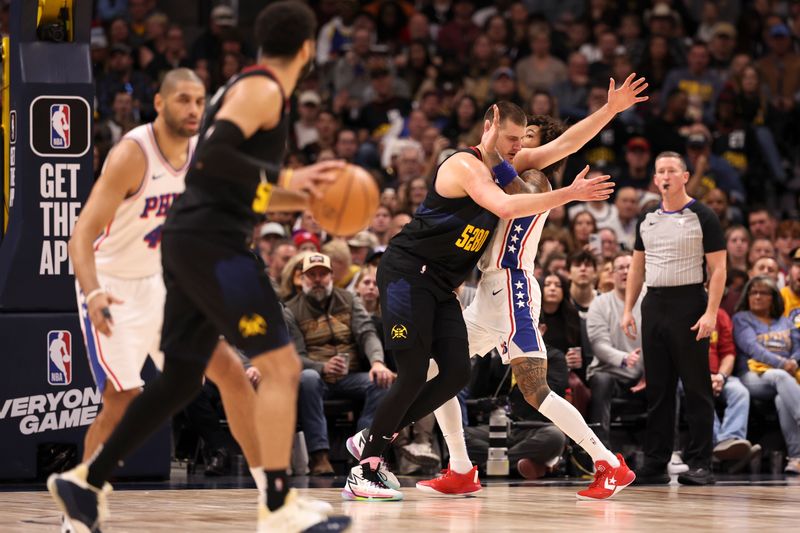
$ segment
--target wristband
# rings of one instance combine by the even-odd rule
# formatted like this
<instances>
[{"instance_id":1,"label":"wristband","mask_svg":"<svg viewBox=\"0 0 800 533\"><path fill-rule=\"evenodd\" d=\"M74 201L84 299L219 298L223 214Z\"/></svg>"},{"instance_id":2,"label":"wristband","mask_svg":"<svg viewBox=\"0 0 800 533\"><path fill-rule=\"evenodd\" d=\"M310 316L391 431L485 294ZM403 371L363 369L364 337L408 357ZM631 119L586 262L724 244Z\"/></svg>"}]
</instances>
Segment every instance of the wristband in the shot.
<instances>
[{"instance_id":1,"label":"wristband","mask_svg":"<svg viewBox=\"0 0 800 533\"><path fill-rule=\"evenodd\" d=\"M504 160L504 161L497 165L491 168L495 177L495 181L502 187L504 187L512 182L517 176L517 172L511 164Z\"/></svg>"},{"instance_id":2,"label":"wristband","mask_svg":"<svg viewBox=\"0 0 800 533\"><path fill-rule=\"evenodd\" d=\"M101 294L105 294L106 293L105 289L101 288L97 288L93 290L85 297L85 304L88 306L93 299Z\"/></svg>"}]
</instances>

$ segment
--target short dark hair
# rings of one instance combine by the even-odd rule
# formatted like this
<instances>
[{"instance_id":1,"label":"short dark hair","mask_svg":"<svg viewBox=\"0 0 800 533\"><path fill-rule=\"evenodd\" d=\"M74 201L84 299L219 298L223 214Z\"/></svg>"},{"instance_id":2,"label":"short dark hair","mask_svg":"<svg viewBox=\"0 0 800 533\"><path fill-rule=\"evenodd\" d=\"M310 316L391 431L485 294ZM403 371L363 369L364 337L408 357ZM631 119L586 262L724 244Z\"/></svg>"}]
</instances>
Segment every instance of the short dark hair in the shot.
<instances>
[{"instance_id":1,"label":"short dark hair","mask_svg":"<svg viewBox=\"0 0 800 533\"><path fill-rule=\"evenodd\" d=\"M177 68L167 72L162 81L159 91L159 94L166 95L174 91L178 83L185 81L195 83L204 87L203 82L193 70L186 68Z\"/></svg>"},{"instance_id":2,"label":"short dark hair","mask_svg":"<svg viewBox=\"0 0 800 533\"><path fill-rule=\"evenodd\" d=\"M283 0L271 4L260 12L255 23L255 38L262 54L266 56L290 59L296 55L306 41L315 39L317 22L314 13L305 3L287 0Z\"/></svg>"},{"instance_id":3,"label":"short dark hair","mask_svg":"<svg viewBox=\"0 0 800 533\"><path fill-rule=\"evenodd\" d=\"M769 218L775 218L771 210L764 204L753 204L748 210L747 215L749 221L749 216L755 213L765 212Z\"/></svg>"},{"instance_id":4,"label":"short dark hair","mask_svg":"<svg viewBox=\"0 0 800 533\"><path fill-rule=\"evenodd\" d=\"M597 271L597 261L596 257L592 253L587 250L582 249L573 253L568 257L567 266L568 269L574 265L591 264Z\"/></svg>"},{"instance_id":5,"label":"short dark hair","mask_svg":"<svg viewBox=\"0 0 800 533\"><path fill-rule=\"evenodd\" d=\"M527 117L527 126L535 125L539 127L541 142L540 146L548 143L554 140L564 133L567 129L567 125L562 121L549 115L531 115ZM562 171L568 161L566 157L542 169L542 171L550 180L555 180L557 175Z\"/></svg>"},{"instance_id":6,"label":"short dark hair","mask_svg":"<svg viewBox=\"0 0 800 533\"><path fill-rule=\"evenodd\" d=\"M557 251L553 251L547 255L542 264L543 270L545 274L551 273L550 268L553 262L560 260L565 260L566 262L567 257L564 253Z\"/></svg>"},{"instance_id":7,"label":"short dark hair","mask_svg":"<svg viewBox=\"0 0 800 533\"><path fill-rule=\"evenodd\" d=\"M524 112L520 107L513 103L508 101L500 101L495 104L498 108L500 121L501 125L504 121L508 120L517 125L526 126L527 120L526 114ZM485 113L484 120L492 121L494 117L493 106L490 106Z\"/></svg>"}]
</instances>

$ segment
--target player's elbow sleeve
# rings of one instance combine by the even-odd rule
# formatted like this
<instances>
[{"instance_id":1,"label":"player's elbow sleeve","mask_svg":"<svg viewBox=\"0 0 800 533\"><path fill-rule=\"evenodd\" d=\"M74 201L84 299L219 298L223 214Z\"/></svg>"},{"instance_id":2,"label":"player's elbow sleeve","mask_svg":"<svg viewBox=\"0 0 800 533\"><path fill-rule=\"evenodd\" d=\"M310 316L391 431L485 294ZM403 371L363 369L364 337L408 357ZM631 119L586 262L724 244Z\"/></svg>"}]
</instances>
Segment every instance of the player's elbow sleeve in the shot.
<instances>
[{"instance_id":1,"label":"player's elbow sleeve","mask_svg":"<svg viewBox=\"0 0 800 533\"><path fill-rule=\"evenodd\" d=\"M229 176L249 182L256 181L264 174L270 183L277 183L280 167L250 156L242 152L240 147L246 139L240 128L235 124L227 120L218 120L210 127L205 136L199 143L196 152L193 165L198 170L214 176Z\"/></svg>"}]
</instances>

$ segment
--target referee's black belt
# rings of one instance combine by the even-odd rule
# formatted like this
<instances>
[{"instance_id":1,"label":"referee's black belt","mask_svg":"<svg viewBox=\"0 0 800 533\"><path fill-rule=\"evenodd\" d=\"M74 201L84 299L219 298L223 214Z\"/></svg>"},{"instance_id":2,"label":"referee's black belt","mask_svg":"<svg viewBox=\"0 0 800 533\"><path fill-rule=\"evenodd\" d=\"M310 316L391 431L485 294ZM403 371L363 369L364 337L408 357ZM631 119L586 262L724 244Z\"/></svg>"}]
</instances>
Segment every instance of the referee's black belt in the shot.
<instances>
[{"instance_id":1,"label":"referee's black belt","mask_svg":"<svg viewBox=\"0 0 800 533\"><path fill-rule=\"evenodd\" d=\"M694 295L705 292L703 284L690 284L688 285L655 287L647 286L647 294L651 294L655 296L661 296L678 297Z\"/></svg>"}]
</instances>

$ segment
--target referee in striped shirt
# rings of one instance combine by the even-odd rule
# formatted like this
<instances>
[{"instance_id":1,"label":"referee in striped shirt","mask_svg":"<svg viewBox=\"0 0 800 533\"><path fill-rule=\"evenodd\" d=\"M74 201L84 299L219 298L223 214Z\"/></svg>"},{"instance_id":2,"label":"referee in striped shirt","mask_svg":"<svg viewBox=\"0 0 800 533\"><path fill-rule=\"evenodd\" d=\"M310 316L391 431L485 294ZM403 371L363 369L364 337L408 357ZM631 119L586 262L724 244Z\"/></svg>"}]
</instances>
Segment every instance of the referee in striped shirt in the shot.
<instances>
[{"instance_id":1,"label":"referee in striped shirt","mask_svg":"<svg viewBox=\"0 0 800 533\"><path fill-rule=\"evenodd\" d=\"M637 473L637 482L660 484L670 482L665 468L671 456L674 437L676 382L681 379L685 393L689 439L684 458L690 469L677 477L681 484L705 485L714 482L711 470L714 404L709 371L709 338L715 328L716 316L726 281L726 257L724 236L718 219L709 208L689 196L685 188L689 177L685 162L677 152L663 152L656 156L654 182L663 199L657 209L643 215L637 226L633 258L627 281L625 311L620 324L627 337L636 338L637 331L632 309L642 289L643 282L647 283L647 291L641 306L642 321L641 328L648 410L645 444L645 464ZM704 288L707 270L710 276L707 294Z\"/></svg>"}]
</instances>

